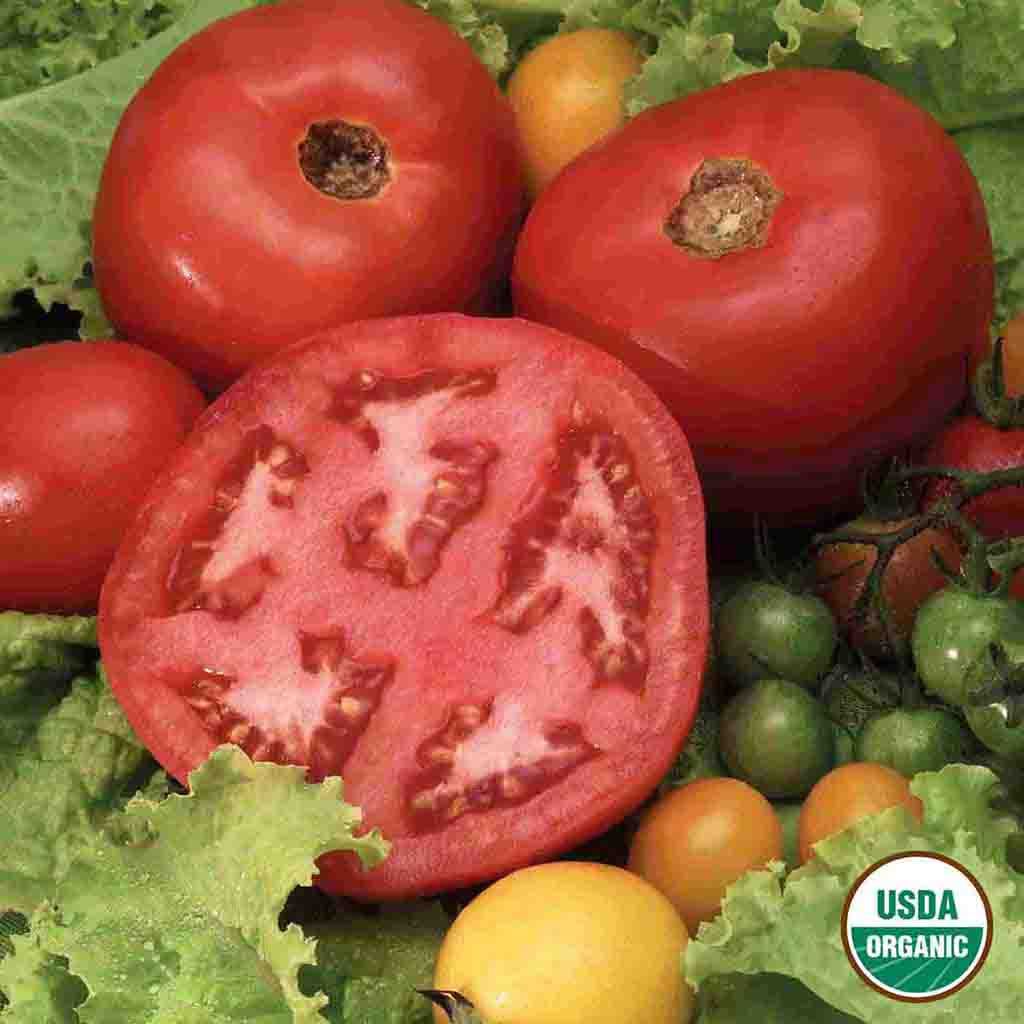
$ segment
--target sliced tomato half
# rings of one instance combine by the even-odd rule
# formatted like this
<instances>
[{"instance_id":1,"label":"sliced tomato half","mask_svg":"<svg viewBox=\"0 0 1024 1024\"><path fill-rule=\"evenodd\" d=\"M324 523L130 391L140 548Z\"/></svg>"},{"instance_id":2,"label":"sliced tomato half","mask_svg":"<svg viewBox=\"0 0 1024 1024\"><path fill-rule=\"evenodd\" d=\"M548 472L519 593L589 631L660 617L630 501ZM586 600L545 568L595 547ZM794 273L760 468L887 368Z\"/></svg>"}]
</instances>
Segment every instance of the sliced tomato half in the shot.
<instances>
[{"instance_id":1,"label":"sliced tomato half","mask_svg":"<svg viewBox=\"0 0 1024 1024\"><path fill-rule=\"evenodd\" d=\"M347 797L394 843L386 863L366 873L348 853L321 859L321 885L370 901L404 898L479 882L568 849L623 817L650 793L682 744L695 713L709 632L702 500L686 439L651 391L615 359L559 331L523 322L451 315L360 322L319 335L251 371L213 405L149 496L106 581L100 609L101 648L112 686L140 737L180 781L222 742L237 743L255 759L305 764L312 779L341 774Z\"/></svg>"}]
</instances>

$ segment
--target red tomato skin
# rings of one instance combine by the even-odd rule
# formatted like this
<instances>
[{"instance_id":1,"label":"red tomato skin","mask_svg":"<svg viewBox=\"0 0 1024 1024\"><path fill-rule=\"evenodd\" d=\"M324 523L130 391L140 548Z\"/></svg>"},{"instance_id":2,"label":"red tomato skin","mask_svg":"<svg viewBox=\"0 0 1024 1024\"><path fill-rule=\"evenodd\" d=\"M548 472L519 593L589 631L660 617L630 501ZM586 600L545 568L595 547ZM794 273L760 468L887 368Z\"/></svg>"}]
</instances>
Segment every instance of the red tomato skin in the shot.
<instances>
[{"instance_id":1,"label":"red tomato skin","mask_svg":"<svg viewBox=\"0 0 1024 1024\"><path fill-rule=\"evenodd\" d=\"M0 522L0 607L30 612L93 613L96 609L101 584L119 542L146 491L206 404L200 390L176 367L146 349L126 343L68 341L37 346L0 357Z\"/></svg>"},{"instance_id":2,"label":"red tomato skin","mask_svg":"<svg viewBox=\"0 0 1024 1024\"><path fill-rule=\"evenodd\" d=\"M379 827L394 845L385 863L366 873L350 854L329 855L318 862L320 886L364 901L395 900L471 885L559 854L610 827L642 802L669 768L695 717L709 628L702 499L685 438L653 393L616 360L560 332L511 318L490 320L453 314L385 319L351 324L309 338L249 372L209 407L191 436L163 473L134 522L103 587L99 619L100 647L111 685L139 737L169 772L182 781L221 742L175 690L187 659L179 639L197 640L204 651L197 666L215 667L217 659L205 637L236 636L264 671L276 663L270 635L307 617L344 624L345 633L363 638L355 646L413 658L412 644L431 686L380 707L387 717L368 727L342 769L346 799L362 808L366 827ZM230 623L207 623L198 612L171 641L161 630L177 628L167 606L165 583L206 499L214 500L217 475L247 430L271 417L295 432L292 442L301 449L328 442L297 436L326 390L362 366L386 366L399 375L437 367L476 369L481 365L521 366L534 391L535 405L500 415L516 438L498 458L516 460L551 379L589 367L575 394L595 414L626 429L660 532L651 593L651 646L658 651L639 702L615 684L593 685L583 676L570 680L615 745L521 805L496 806L425 834L410 834L403 815L402 785L417 763L417 745L442 724L436 695L486 691L495 678L494 664L513 665L516 678L499 681L497 687L529 689L546 708L567 707L559 649L535 648L521 657L516 635L492 632L487 624L503 550L494 525L520 498L497 497L451 546L436 580L396 597L392 587L365 575L346 583L332 568L339 560L316 557L314 568L281 586L300 595L303 617L294 608L258 605ZM335 536L338 511L317 505L316 515ZM339 502L351 473L344 463L333 469ZM562 645L563 625L555 625L549 643Z\"/></svg>"},{"instance_id":3,"label":"red tomato skin","mask_svg":"<svg viewBox=\"0 0 1024 1024\"><path fill-rule=\"evenodd\" d=\"M956 418L939 433L925 452L921 461L924 465L948 467L982 473L1024 467L1024 429L999 429L977 415L965 415ZM1024 535L1024 487L1006 487L985 494L966 504L962 510L989 540L994 540ZM923 502L925 507L929 507L942 497L954 492L957 486L954 481L937 478L927 488Z\"/></svg>"},{"instance_id":4,"label":"red tomato skin","mask_svg":"<svg viewBox=\"0 0 1024 1024\"><path fill-rule=\"evenodd\" d=\"M503 95L467 44L437 19L399 0L290 0L244 11L215 23L173 52L131 102L118 128L104 168L94 213L94 268L104 307L119 333L155 349L215 387L224 386L264 355L318 330L355 319L393 314L478 308L506 266L521 212L523 190L513 115ZM373 199L341 200L323 194L303 177L296 154L310 124L338 119L375 128L390 147L391 180Z\"/></svg>"},{"instance_id":5,"label":"red tomato skin","mask_svg":"<svg viewBox=\"0 0 1024 1024\"><path fill-rule=\"evenodd\" d=\"M871 462L933 432L965 395L967 351L985 345L993 300L992 249L981 194L956 146L934 120L887 87L849 71L795 70L752 75L647 111L577 160L533 206L520 237L512 276L517 313L587 338L618 355L651 384L684 426L695 453L711 511L741 519L756 509L773 522L814 521L855 501L860 474ZM704 158L746 157L768 174L782 195L762 246L711 260L694 256L669 241L663 225Z\"/></svg>"}]
</instances>

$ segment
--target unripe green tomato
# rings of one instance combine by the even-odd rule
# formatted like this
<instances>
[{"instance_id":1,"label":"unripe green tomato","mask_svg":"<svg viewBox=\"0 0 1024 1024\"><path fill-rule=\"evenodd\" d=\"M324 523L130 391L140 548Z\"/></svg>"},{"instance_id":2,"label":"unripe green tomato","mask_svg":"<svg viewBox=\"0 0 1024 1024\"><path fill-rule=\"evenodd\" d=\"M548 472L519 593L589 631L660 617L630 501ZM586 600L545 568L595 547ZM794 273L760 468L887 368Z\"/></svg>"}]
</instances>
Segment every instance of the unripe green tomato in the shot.
<instances>
[{"instance_id":1,"label":"unripe green tomato","mask_svg":"<svg viewBox=\"0 0 1024 1024\"><path fill-rule=\"evenodd\" d=\"M959 718L951 712L940 708L891 709L872 717L864 726L857 738L855 750L856 760L885 764L909 778L921 771L937 771L949 764L965 760L973 746L970 732Z\"/></svg>"},{"instance_id":2,"label":"unripe green tomato","mask_svg":"<svg viewBox=\"0 0 1024 1024\"><path fill-rule=\"evenodd\" d=\"M811 594L795 593L778 584L762 581L743 584L722 606L716 625L716 648L720 667L737 685L744 686L765 678L781 678L813 690L832 665L838 639L835 619L825 602Z\"/></svg>"},{"instance_id":3,"label":"unripe green tomato","mask_svg":"<svg viewBox=\"0 0 1024 1024\"><path fill-rule=\"evenodd\" d=\"M745 781L771 799L803 797L835 764L836 744L832 725L819 701L799 685L780 679L762 679L743 690L723 708L719 734L720 754L730 774Z\"/></svg>"}]
</instances>

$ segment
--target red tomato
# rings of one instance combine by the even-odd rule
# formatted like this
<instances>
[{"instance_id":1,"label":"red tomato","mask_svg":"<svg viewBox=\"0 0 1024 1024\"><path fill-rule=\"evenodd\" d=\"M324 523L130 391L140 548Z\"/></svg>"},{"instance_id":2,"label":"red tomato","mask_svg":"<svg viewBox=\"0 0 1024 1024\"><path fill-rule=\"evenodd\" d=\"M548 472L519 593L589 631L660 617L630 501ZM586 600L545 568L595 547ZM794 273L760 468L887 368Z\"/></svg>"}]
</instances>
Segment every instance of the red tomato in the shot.
<instances>
[{"instance_id":1,"label":"red tomato","mask_svg":"<svg viewBox=\"0 0 1024 1024\"><path fill-rule=\"evenodd\" d=\"M217 22L179 47L142 88L124 114L105 165L94 216L94 266L105 310L119 332L152 347L214 384L225 384L251 364L286 343L347 320L388 314L473 308L507 261L520 213L522 187L514 119L506 100L467 44L439 20L398 0L288 0L242 12Z\"/></svg>"},{"instance_id":2,"label":"red tomato","mask_svg":"<svg viewBox=\"0 0 1024 1024\"><path fill-rule=\"evenodd\" d=\"M202 394L182 372L148 350L125 343L68 341L26 349L0 357L0 568L0 607L24 611L95 612L101 583L127 525L158 472L179 445L205 404Z\"/></svg>"},{"instance_id":3,"label":"red tomato","mask_svg":"<svg viewBox=\"0 0 1024 1024\"><path fill-rule=\"evenodd\" d=\"M756 509L773 522L809 521L856 499L859 477L872 461L934 431L964 395L967 349L985 344L993 300L992 249L980 192L955 144L932 118L889 88L858 74L824 70L791 70L752 75L649 110L577 159L535 203L517 243L512 290L519 313L585 337L621 357L651 384L685 427L713 510L747 518Z\"/></svg>"},{"instance_id":4,"label":"red tomato","mask_svg":"<svg viewBox=\"0 0 1024 1024\"><path fill-rule=\"evenodd\" d=\"M966 415L955 419L937 436L921 460L923 464L983 472L1024 467L1024 428L999 429L978 416ZM1024 488L1009 486L991 491L967 503L962 509L987 538L993 540L1024 535ZM926 491L924 506L929 507L941 497L956 491L956 484L952 480L937 478Z\"/></svg>"},{"instance_id":5,"label":"red tomato","mask_svg":"<svg viewBox=\"0 0 1024 1024\"><path fill-rule=\"evenodd\" d=\"M622 365L585 343L535 324L452 315L366 321L321 334L254 369L217 401L152 492L108 577L100 606L101 651L114 689L140 738L179 780L223 741L237 742L254 758L306 764L313 779L341 773L347 795L395 845L384 865L365 874L346 853L322 861L321 885L365 899L393 899L475 883L558 853L603 830L641 802L667 770L695 715L708 632L702 501L684 436L654 395Z\"/></svg>"}]
</instances>

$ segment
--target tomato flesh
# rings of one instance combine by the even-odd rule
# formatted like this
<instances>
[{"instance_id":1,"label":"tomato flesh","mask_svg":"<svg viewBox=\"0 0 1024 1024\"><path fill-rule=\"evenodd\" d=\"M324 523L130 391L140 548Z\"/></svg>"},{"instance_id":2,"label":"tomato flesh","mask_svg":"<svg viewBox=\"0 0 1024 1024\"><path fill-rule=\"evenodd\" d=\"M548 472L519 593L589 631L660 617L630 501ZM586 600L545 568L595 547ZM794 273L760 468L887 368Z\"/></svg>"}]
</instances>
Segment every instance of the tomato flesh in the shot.
<instances>
[{"instance_id":1,"label":"tomato flesh","mask_svg":"<svg viewBox=\"0 0 1024 1024\"><path fill-rule=\"evenodd\" d=\"M220 742L236 742L254 758L306 764L312 778L342 774L347 796L395 844L387 862L366 874L344 853L322 860L320 884L363 899L399 898L476 882L564 850L605 828L643 800L667 769L695 716L708 633L701 497L685 439L653 394L619 363L567 335L524 322L475 319L453 315L360 322L316 337L251 372L217 401L147 502L107 581L100 614L101 648L114 690L140 736L170 772L182 780Z\"/></svg>"}]
</instances>

